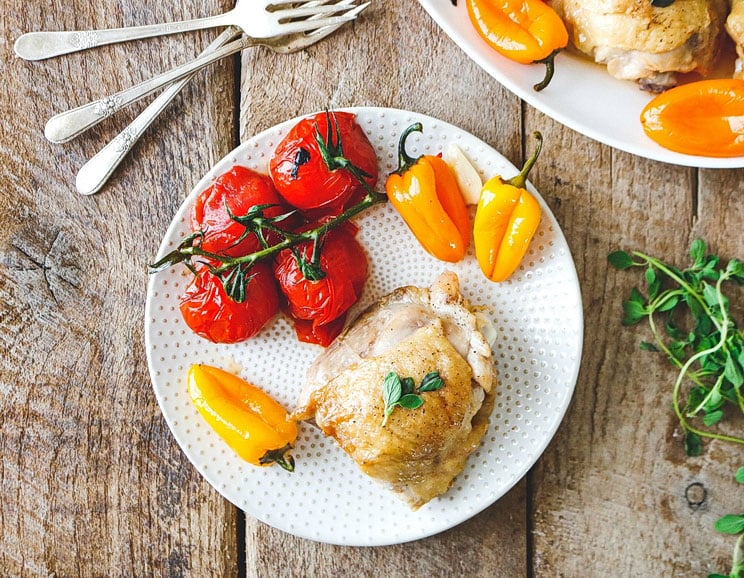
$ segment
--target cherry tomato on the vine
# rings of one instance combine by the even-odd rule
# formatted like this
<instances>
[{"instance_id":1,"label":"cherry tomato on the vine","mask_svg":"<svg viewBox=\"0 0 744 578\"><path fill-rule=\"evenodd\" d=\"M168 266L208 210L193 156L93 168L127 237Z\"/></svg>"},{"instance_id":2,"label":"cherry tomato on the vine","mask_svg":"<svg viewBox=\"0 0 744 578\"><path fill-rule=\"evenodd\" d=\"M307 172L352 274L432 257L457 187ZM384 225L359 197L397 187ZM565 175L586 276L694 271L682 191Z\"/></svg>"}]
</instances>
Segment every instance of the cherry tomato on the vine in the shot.
<instances>
[{"instance_id":1,"label":"cherry tomato on the vine","mask_svg":"<svg viewBox=\"0 0 744 578\"><path fill-rule=\"evenodd\" d=\"M232 256L245 255L259 250L260 244L254 232L240 240L246 228L233 219L230 214L239 217L246 215L251 208L258 205L274 205L265 209L263 215L269 217L275 217L288 213L287 209L269 177L242 166L236 165L227 172L218 177L214 183L197 197L191 213L191 226L194 231L201 231L205 234L200 245L205 251ZM273 245L278 239L274 233L269 233L266 240Z\"/></svg>"},{"instance_id":2,"label":"cherry tomato on the vine","mask_svg":"<svg viewBox=\"0 0 744 578\"><path fill-rule=\"evenodd\" d=\"M281 196L291 205L305 212L322 208L327 213L338 213L349 200L353 193L361 187L359 181L346 168L329 167L321 151L325 147L330 158L342 156L367 175L364 180L372 187L376 185L378 174L376 153L367 136L355 120L355 115L347 112L318 113L303 119L293 127L276 148L270 162L270 174Z\"/></svg>"},{"instance_id":3,"label":"cherry tomato on the vine","mask_svg":"<svg viewBox=\"0 0 744 578\"><path fill-rule=\"evenodd\" d=\"M320 327L330 324L344 315L360 296L368 274L368 266L365 252L355 238L356 228L350 225L330 230L322 241L322 250L320 254L320 268L325 275L322 279L313 281L305 278L294 252L288 249L281 251L275 260L274 274L287 301L288 312L293 318L312 322L310 329L321 333ZM313 250L313 243L305 243L296 247L297 254L309 261ZM305 325L302 333L307 333Z\"/></svg>"},{"instance_id":4,"label":"cherry tomato on the vine","mask_svg":"<svg viewBox=\"0 0 744 578\"><path fill-rule=\"evenodd\" d=\"M180 310L187 325L197 334L215 343L236 343L254 336L279 311L279 294L269 264L257 263L249 270L245 299L239 303L228 296L220 279L209 271L207 267L202 266L180 299Z\"/></svg>"}]
</instances>

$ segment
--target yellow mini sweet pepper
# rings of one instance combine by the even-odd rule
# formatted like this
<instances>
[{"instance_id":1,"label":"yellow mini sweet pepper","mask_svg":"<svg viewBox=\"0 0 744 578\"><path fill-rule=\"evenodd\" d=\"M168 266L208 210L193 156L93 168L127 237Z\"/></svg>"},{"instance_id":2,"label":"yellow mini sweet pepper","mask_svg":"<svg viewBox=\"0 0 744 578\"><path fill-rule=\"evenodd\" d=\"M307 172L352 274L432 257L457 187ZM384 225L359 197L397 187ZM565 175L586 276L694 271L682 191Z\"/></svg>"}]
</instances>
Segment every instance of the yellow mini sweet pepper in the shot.
<instances>
[{"instance_id":1,"label":"yellow mini sweet pepper","mask_svg":"<svg viewBox=\"0 0 744 578\"><path fill-rule=\"evenodd\" d=\"M535 153L527 161L519 174L508 181L504 181L501 176L495 176L485 183L477 206L473 229L476 258L483 273L491 280L497 282L507 279L516 269L524 256L541 220L541 208L536 198L525 189L526 180L540 153L542 146L542 135L536 131L537 146Z\"/></svg>"},{"instance_id":2,"label":"yellow mini sweet pepper","mask_svg":"<svg viewBox=\"0 0 744 578\"><path fill-rule=\"evenodd\" d=\"M451 168L439 157L431 155L423 155L416 158L410 157L405 150L406 139L414 131L422 132L422 123L414 123L402 133L399 143L399 168L389 175L386 182L386 192L391 203L403 218L412 232L427 252L441 260L449 262L461 261L466 252L470 235L470 223L466 205Z\"/></svg>"},{"instance_id":3,"label":"yellow mini sweet pepper","mask_svg":"<svg viewBox=\"0 0 744 578\"><path fill-rule=\"evenodd\" d=\"M297 437L297 424L290 419L286 410L264 391L233 374L212 366L202 365L192 365L188 375L188 390L193 403L207 422L241 458L254 465L264 466L276 463L288 471L294 471L294 460L288 453Z\"/></svg>"}]
</instances>

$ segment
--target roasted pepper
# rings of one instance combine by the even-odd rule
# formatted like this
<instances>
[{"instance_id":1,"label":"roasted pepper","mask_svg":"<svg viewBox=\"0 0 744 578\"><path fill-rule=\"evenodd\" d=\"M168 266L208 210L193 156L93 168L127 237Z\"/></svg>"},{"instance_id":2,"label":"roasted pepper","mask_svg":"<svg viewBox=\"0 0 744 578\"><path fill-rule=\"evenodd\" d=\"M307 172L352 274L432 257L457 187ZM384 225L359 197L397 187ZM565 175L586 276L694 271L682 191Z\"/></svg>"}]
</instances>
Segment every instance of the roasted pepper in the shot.
<instances>
[{"instance_id":1,"label":"roasted pepper","mask_svg":"<svg viewBox=\"0 0 744 578\"><path fill-rule=\"evenodd\" d=\"M446 162L439 157L431 155L423 155L416 158L410 157L405 150L406 141L411 132L422 132L422 123L415 123L406 129L400 137L398 150L399 160L398 169L389 175L386 182L386 192L389 199L425 250L438 259L449 262L456 262L462 259L466 252L470 235L470 225L467 208L452 170Z\"/></svg>"},{"instance_id":2,"label":"roasted pepper","mask_svg":"<svg viewBox=\"0 0 744 578\"><path fill-rule=\"evenodd\" d=\"M188 390L193 403L207 422L239 456L254 465L269 465L276 463L288 471L294 471L294 459L288 453L297 437L297 424L289 419L287 411L266 392L231 373L215 367L197 364L191 367L188 376Z\"/></svg>"},{"instance_id":3,"label":"roasted pepper","mask_svg":"<svg viewBox=\"0 0 744 578\"><path fill-rule=\"evenodd\" d=\"M663 147L679 153L711 157L731 157L744 155L744 80L734 79L713 79L693 82L675 87L660 94L651 100L642 111L641 122L646 134Z\"/></svg>"},{"instance_id":4,"label":"roasted pepper","mask_svg":"<svg viewBox=\"0 0 744 578\"><path fill-rule=\"evenodd\" d=\"M541 63L546 65L546 74L542 81L534 85L535 90L540 91L548 85L554 73L554 58L568 43L568 33L565 25L554 9L541 0L467 0L468 13L471 21L479 35L494 49L508 58L522 64Z\"/></svg>"},{"instance_id":5,"label":"roasted pepper","mask_svg":"<svg viewBox=\"0 0 744 578\"><path fill-rule=\"evenodd\" d=\"M491 280L497 282L505 280L515 271L522 259L539 225L541 218L541 208L536 198L525 189L526 180L540 153L542 146L542 135L536 131L537 146L535 152L526 162L519 174L506 182L499 175L488 180L483 187L476 211L473 228L476 258L483 273Z\"/></svg>"}]
</instances>

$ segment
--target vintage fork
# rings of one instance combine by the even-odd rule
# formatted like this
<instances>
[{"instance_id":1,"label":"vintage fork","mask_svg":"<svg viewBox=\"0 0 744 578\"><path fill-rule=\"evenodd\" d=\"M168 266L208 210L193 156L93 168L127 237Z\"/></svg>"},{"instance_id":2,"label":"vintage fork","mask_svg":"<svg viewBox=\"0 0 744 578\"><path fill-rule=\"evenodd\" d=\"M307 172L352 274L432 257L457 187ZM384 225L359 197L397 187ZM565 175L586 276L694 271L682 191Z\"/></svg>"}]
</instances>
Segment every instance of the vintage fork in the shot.
<instances>
[{"instance_id":1,"label":"vintage fork","mask_svg":"<svg viewBox=\"0 0 744 578\"><path fill-rule=\"evenodd\" d=\"M222 26L234 26L240 28L248 36L259 39L310 31L323 26L331 26L353 19L345 12L349 6L342 4L319 5L311 0L237 0L234 8L224 14L186 21L113 29L78 31L44 31L27 33L18 38L14 46L15 53L25 60L39 60L100 46L132 40ZM308 20L313 15L316 20Z\"/></svg>"},{"instance_id":2,"label":"vintage fork","mask_svg":"<svg viewBox=\"0 0 744 578\"><path fill-rule=\"evenodd\" d=\"M273 49L280 47L284 52L298 50L305 48L303 33L297 33L288 39L284 36L260 39L245 37L229 43L209 54L198 57L194 60L127 89L54 116L45 125L45 136L51 143L64 143L74 138L126 106L166 85L186 77L200 69L222 58L252 46L263 45ZM333 6L343 6L347 11L342 21L329 25L322 25L329 19L319 18L307 22L316 22L323 26L332 26L352 20L370 5L369 1L362 4L349 3L344 0L338 0Z\"/></svg>"},{"instance_id":3,"label":"vintage fork","mask_svg":"<svg viewBox=\"0 0 744 578\"><path fill-rule=\"evenodd\" d=\"M76 180L76 187L79 193L89 195L98 192L105 184L112 174L144 132L163 110L191 79L191 75L171 85L149 105L137 118L87 162L78 172ZM301 50L319 41L337 30L342 24L337 24L306 32L283 37L283 42L274 44L270 48L277 53L289 53ZM230 27L205 49L202 55L209 54L240 33L236 27ZM342 0L349 5L356 0Z\"/></svg>"}]
</instances>

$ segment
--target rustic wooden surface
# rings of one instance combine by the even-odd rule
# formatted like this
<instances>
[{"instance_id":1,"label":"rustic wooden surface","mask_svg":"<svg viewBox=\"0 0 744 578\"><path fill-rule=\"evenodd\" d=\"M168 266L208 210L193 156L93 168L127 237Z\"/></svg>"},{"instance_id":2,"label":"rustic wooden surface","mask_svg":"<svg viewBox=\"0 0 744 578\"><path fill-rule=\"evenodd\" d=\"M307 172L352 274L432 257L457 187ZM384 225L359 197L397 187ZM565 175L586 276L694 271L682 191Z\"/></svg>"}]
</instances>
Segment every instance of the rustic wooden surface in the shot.
<instances>
[{"instance_id":1,"label":"rustic wooden surface","mask_svg":"<svg viewBox=\"0 0 744 578\"><path fill-rule=\"evenodd\" d=\"M219 12L230 7L228 0L102 3L73 0L48 4L1 0L0 249L0 558L0 576L504 576L706 576L709 571L727 572L734 540L711 529L719 515L742 510L742 492L735 487L733 472L743 463L741 450L712 443L702 458L684 458L667 396L674 374L659 357L637 350L644 331L620 329L621 302L638 278L608 268L606 254L617 248L641 249L683 263L691 240L703 236L723 257L744 256L744 172L696 170L642 160L597 143L562 126L524 104L475 66L433 23L417 3L377 0L358 22L303 53L282 57L260 48L202 72L151 129L100 194L83 198L73 190L76 170L145 106L135 106L68 145L51 145L43 139L43 124L50 115L135 83L199 53L214 31L111 47L33 64L14 58L11 45L22 32L40 29L75 29L151 23ZM179 450L160 413L149 382L143 342L146 267L178 206L202 174L241 140L290 117L315 110L351 105L387 106L423 112L459 126L493 145L516 164L523 160L523 135L542 130L547 146L531 178L560 221L576 262L582 289L586 329L584 355L573 402L556 437L530 474L500 501L466 523L429 539L385 548L351 548L323 545L290 536L246 517L203 481ZM691 503L690 487L706 490L703 504Z\"/></svg>"}]
</instances>

